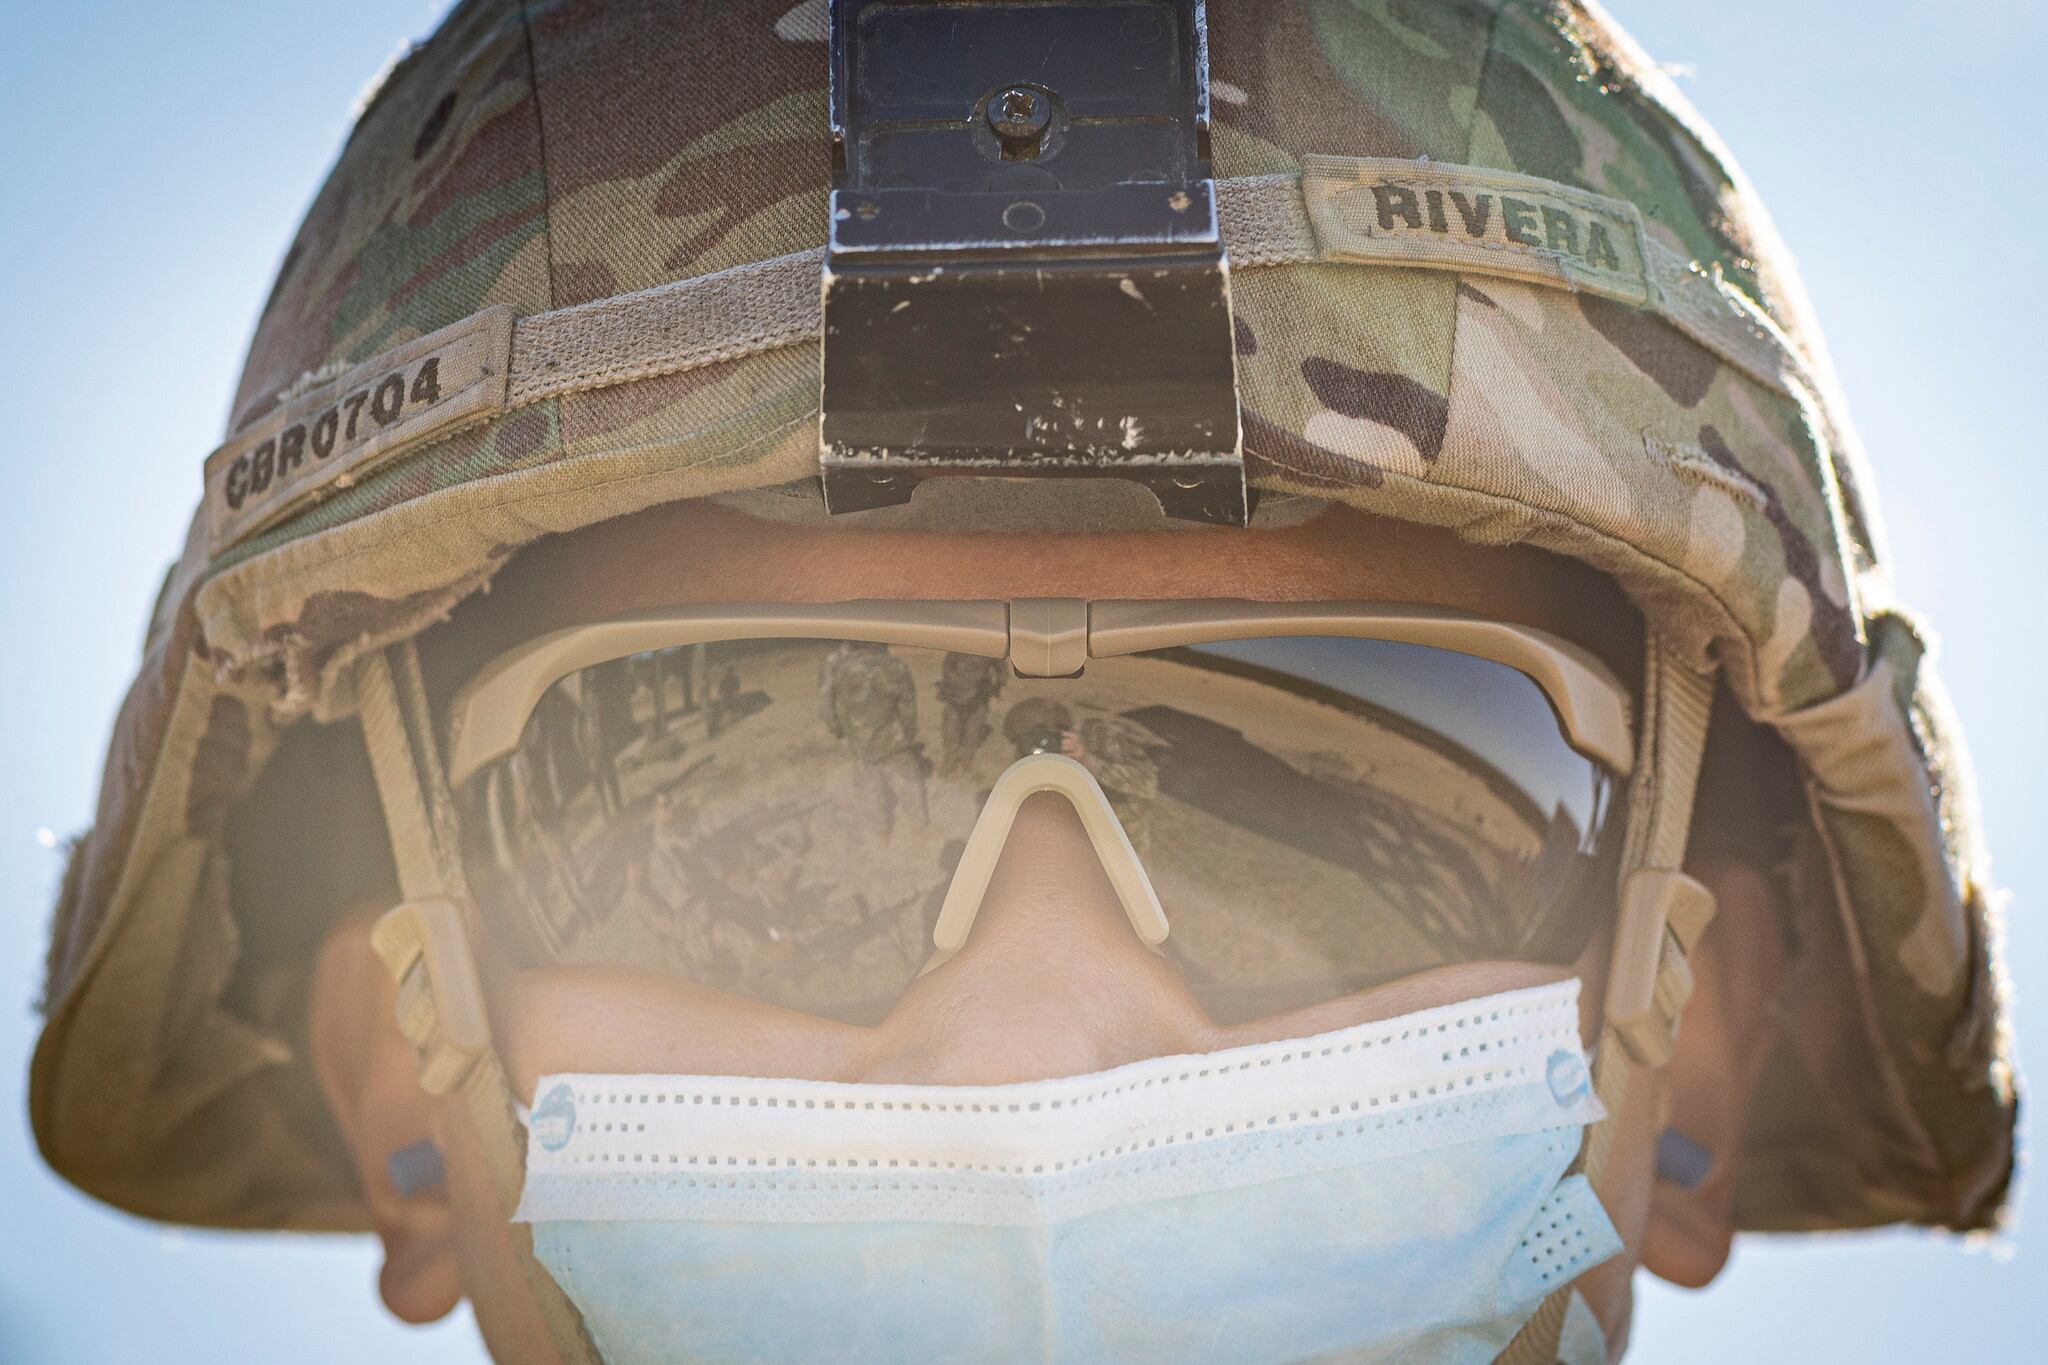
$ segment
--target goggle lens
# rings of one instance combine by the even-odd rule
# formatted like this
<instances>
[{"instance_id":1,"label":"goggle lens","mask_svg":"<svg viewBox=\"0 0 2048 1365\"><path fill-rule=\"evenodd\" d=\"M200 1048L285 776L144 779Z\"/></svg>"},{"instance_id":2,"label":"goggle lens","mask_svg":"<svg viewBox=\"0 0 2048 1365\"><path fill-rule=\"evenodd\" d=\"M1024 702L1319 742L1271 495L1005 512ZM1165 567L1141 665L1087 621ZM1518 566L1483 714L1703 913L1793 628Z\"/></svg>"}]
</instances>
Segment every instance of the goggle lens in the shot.
<instances>
[{"instance_id":1,"label":"goggle lens","mask_svg":"<svg viewBox=\"0 0 2048 1365\"><path fill-rule=\"evenodd\" d=\"M1506 665L1435 647L1347 637L1293 636L1238 640L1091 660L1077 678L1021 678L1002 659L862 641L755 639L684 645L585 667L546 689L513 752L477 772L460 793L470 883L494 940L521 962L651 968L740 996L858 1023L880 1019L933 954L932 930L966 840L994 782L1022 754L1061 751L1090 769L1148 871L1172 929L1163 949L1219 1024L1344 995L1427 967L1489 958L1569 963L1610 907L1616 783L1602 766L1571 748L1541 687Z\"/></svg>"}]
</instances>

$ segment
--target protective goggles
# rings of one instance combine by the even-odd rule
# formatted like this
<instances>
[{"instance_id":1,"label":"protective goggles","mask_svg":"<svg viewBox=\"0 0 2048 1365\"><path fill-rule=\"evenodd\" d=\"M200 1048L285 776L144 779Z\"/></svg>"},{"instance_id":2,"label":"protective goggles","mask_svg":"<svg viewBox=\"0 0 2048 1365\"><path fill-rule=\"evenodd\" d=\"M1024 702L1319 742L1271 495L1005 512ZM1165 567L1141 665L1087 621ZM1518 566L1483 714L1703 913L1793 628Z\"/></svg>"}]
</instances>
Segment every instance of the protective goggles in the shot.
<instances>
[{"instance_id":1,"label":"protective goggles","mask_svg":"<svg viewBox=\"0 0 2048 1365\"><path fill-rule=\"evenodd\" d=\"M881 1019L915 976L962 948L1018 807L1043 792L1070 802L1138 937L1170 959L1221 1025L1337 997L1429 967L1488 958L1570 963L1611 917L1632 737L1628 693L1587 651L1541 632L1441 610L1365 604L1038 600L726 605L638 613L539 637L495 661L454 699L449 754L470 890L496 949L525 964L621 965L675 974L723 992L859 1024Z\"/></svg>"}]
</instances>

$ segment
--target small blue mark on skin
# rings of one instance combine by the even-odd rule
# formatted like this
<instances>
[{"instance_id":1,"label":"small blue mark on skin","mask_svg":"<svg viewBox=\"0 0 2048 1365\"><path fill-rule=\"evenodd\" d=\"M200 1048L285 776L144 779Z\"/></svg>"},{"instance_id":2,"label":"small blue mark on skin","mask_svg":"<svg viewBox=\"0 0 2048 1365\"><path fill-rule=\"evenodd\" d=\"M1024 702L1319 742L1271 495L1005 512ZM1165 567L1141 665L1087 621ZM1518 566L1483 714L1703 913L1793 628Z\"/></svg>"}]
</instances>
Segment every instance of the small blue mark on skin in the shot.
<instances>
[{"instance_id":1,"label":"small blue mark on skin","mask_svg":"<svg viewBox=\"0 0 2048 1365\"><path fill-rule=\"evenodd\" d=\"M421 1139L391 1153L387 1159L387 1170L392 1186L401 1197L409 1198L440 1185L445 1177L444 1163L438 1148L431 1139Z\"/></svg>"},{"instance_id":2,"label":"small blue mark on skin","mask_svg":"<svg viewBox=\"0 0 2048 1365\"><path fill-rule=\"evenodd\" d=\"M1710 1150L1696 1140L1674 1127L1667 1127L1658 1137L1656 1149L1656 1170L1659 1178L1683 1190L1694 1190L1704 1182L1712 1170L1713 1156Z\"/></svg>"}]
</instances>

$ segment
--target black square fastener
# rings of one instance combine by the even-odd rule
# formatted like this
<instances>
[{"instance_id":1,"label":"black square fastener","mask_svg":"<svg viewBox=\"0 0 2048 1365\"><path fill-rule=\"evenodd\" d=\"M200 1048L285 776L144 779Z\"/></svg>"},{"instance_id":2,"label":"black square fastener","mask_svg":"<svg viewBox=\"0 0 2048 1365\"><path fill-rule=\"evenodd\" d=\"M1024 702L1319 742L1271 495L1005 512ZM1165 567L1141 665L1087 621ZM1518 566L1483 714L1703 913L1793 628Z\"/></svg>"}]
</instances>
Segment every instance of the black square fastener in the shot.
<instances>
[{"instance_id":1,"label":"black square fastener","mask_svg":"<svg viewBox=\"0 0 2048 1365\"><path fill-rule=\"evenodd\" d=\"M1228 271L1218 228L1210 162L1205 30L1201 0L834 0L831 9L831 122L835 175L825 276L821 464L827 506L837 512L905 502L920 478L950 474L1122 478L1144 483L1171 515L1242 526L1249 512L1242 462Z\"/></svg>"}]
</instances>

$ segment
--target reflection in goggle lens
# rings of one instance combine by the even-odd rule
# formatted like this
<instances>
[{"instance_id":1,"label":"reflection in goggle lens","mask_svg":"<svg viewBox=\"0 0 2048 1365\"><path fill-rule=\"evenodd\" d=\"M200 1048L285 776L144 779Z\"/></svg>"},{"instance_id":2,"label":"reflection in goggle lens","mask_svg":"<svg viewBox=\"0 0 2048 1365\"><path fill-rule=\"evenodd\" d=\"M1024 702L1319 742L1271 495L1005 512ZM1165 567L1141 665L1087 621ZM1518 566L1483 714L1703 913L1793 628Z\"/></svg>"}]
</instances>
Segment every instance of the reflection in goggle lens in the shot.
<instances>
[{"instance_id":1,"label":"reflection in goggle lens","mask_svg":"<svg viewBox=\"0 0 2048 1365\"><path fill-rule=\"evenodd\" d=\"M1615 783L1602 767L1570 748L1541 689L1509 667L1432 647L1330 636L1246 640L1092 660L1076 679L1019 678L1004 660L868 642L767 639L684 645L587 667L544 693L513 752L478 773L461 792L466 863L480 908L498 945L526 964L620 965L672 973L733 994L859 1023L880 1019L932 954L932 928L966 838L995 779L1020 755L1054 751L1079 759L1094 775L1150 873L1172 929L1163 949L1219 1024L1319 1001L1441 964L1491 958L1569 963L1611 906Z\"/></svg>"}]
</instances>

